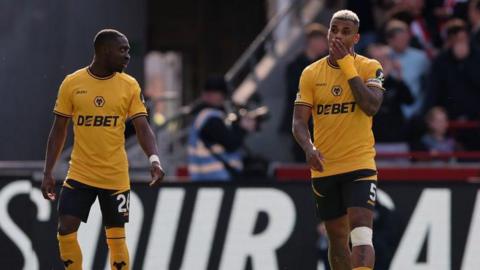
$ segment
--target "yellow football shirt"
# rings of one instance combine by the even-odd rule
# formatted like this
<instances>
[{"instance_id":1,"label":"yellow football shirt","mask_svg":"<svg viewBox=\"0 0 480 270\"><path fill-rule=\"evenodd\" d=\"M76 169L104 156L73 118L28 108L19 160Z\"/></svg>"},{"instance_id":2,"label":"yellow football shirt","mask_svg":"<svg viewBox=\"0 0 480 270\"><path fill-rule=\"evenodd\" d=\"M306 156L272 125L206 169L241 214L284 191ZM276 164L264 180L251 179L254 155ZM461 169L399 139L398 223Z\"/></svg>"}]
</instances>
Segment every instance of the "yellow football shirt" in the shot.
<instances>
[{"instance_id":1,"label":"yellow football shirt","mask_svg":"<svg viewBox=\"0 0 480 270\"><path fill-rule=\"evenodd\" d=\"M324 157L324 171L311 170L312 178L328 176L363 169L376 169L375 161L374 138L372 131L372 117L366 115L356 103L348 82L340 68L333 66L328 60L327 56L306 67L301 75L298 92L295 104L311 107L314 126L314 144ZM378 61L356 54L354 63L359 75L368 87L374 87L384 90L382 85L383 77L382 68Z\"/></svg>"},{"instance_id":2,"label":"yellow football shirt","mask_svg":"<svg viewBox=\"0 0 480 270\"><path fill-rule=\"evenodd\" d=\"M55 114L72 118L74 134L74 144L67 177L98 188L119 190L130 188L127 157L124 145L125 141L124 137L125 123L126 119L147 115L139 85L134 78L124 73L115 73L107 78L99 78L90 73L88 68L83 68L67 76L62 83L59 90L54 110Z\"/></svg>"}]
</instances>

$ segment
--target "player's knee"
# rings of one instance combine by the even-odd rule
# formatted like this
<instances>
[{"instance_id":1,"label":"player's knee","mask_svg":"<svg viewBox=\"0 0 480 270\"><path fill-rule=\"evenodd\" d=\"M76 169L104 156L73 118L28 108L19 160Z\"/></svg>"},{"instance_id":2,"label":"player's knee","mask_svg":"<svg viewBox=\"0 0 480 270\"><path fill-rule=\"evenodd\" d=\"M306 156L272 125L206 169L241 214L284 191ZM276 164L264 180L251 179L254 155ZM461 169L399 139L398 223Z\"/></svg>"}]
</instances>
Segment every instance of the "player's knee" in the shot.
<instances>
[{"instance_id":1,"label":"player's knee","mask_svg":"<svg viewBox=\"0 0 480 270\"><path fill-rule=\"evenodd\" d=\"M373 232L371 228L364 226L360 226L362 227L356 227L351 231L350 236L351 244L352 242L352 247L366 245L373 246L372 239Z\"/></svg>"},{"instance_id":2,"label":"player's knee","mask_svg":"<svg viewBox=\"0 0 480 270\"><path fill-rule=\"evenodd\" d=\"M330 228L327 232L329 243L329 245L335 249L335 250L344 249L348 249L348 245L349 235L348 229L342 228L343 227L340 227L336 228Z\"/></svg>"},{"instance_id":3,"label":"player's knee","mask_svg":"<svg viewBox=\"0 0 480 270\"><path fill-rule=\"evenodd\" d=\"M327 221L325 222L325 226L329 239L348 239L349 230L348 221L346 218L341 218L339 219Z\"/></svg>"},{"instance_id":4,"label":"player's knee","mask_svg":"<svg viewBox=\"0 0 480 270\"><path fill-rule=\"evenodd\" d=\"M329 241L333 244L338 245L348 244L348 237L349 239L348 231L336 230L332 230L327 233Z\"/></svg>"},{"instance_id":5,"label":"player's knee","mask_svg":"<svg viewBox=\"0 0 480 270\"><path fill-rule=\"evenodd\" d=\"M58 227L58 233L61 235L66 235L77 231L77 228L71 224L60 224Z\"/></svg>"},{"instance_id":6,"label":"player's knee","mask_svg":"<svg viewBox=\"0 0 480 270\"><path fill-rule=\"evenodd\" d=\"M61 217L59 218L58 227L58 233L61 235L66 235L77 231L80 224L80 220L76 218Z\"/></svg>"}]
</instances>

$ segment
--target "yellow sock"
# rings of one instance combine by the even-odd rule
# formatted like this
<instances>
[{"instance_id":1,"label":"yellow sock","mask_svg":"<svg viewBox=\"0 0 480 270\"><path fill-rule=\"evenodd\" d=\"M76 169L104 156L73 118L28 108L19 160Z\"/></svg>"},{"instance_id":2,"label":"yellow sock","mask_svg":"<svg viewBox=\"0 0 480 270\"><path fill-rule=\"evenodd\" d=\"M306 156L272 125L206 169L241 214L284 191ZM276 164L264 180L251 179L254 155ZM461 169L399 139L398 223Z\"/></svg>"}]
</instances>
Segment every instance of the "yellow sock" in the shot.
<instances>
[{"instance_id":1,"label":"yellow sock","mask_svg":"<svg viewBox=\"0 0 480 270\"><path fill-rule=\"evenodd\" d=\"M126 270L130 269L129 256L127 247L125 239L125 229L122 227L114 227L112 228L106 229L107 244L110 251L110 266L112 270Z\"/></svg>"},{"instance_id":2,"label":"yellow sock","mask_svg":"<svg viewBox=\"0 0 480 270\"><path fill-rule=\"evenodd\" d=\"M77 240L77 232L75 232L70 234L64 235L57 234L58 243L59 243L60 256L62 261L64 265L67 270L82 270L82 255L80 247Z\"/></svg>"},{"instance_id":3,"label":"yellow sock","mask_svg":"<svg viewBox=\"0 0 480 270\"><path fill-rule=\"evenodd\" d=\"M372 268L366 267L358 267L356 268L352 269L354 270L374 270Z\"/></svg>"}]
</instances>

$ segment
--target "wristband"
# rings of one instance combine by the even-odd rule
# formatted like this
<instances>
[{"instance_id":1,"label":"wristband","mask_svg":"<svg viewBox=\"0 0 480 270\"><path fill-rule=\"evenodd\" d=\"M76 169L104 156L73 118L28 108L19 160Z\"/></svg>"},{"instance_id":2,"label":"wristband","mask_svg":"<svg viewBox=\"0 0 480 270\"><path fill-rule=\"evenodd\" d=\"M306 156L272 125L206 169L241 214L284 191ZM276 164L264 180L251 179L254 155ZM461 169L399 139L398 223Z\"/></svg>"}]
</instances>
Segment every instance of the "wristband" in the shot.
<instances>
[{"instance_id":1,"label":"wristband","mask_svg":"<svg viewBox=\"0 0 480 270\"><path fill-rule=\"evenodd\" d=\"M349 80L359 75L355 67L354 62L354 57L351 55L349 54L347 55L341 59L339 59L338 58L337 63L340 67L340 68L347 78L347 80Z\"/></svg>"},{"instance_id":2,"label":"wristband","mask_svg":"<svg viewBox=\"0 0 480 270\"><path fill-rule=\"evenodd\" d=\"M152 166L154 162L159 162L157 163L161 166L160 160L158 156L159 155L154 155L156 154L152 155L149 157L149 160Z\"/></svg>"}]
</instances>

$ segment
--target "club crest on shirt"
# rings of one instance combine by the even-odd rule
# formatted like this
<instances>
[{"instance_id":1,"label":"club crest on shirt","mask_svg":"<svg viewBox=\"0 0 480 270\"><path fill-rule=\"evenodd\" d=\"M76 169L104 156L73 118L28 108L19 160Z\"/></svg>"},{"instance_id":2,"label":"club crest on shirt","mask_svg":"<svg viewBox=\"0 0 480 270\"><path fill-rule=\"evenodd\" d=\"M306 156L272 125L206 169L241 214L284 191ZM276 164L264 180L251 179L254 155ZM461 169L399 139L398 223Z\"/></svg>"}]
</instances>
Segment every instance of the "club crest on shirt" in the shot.
<instances>
[{"instance_id":1,"label":"club crest on shirt","mask_svg":"<svg viewBox=\"0 0 480 270\"><path fill-rule=\"evenodd\" d=\"M339 85L336 85L332 87L331 92L334 96L339 96L341 95L343 90L342 89Z\"/></svg>"},{"instance_id":2,"label":"club crest on shirt","mask_svg":"<svg viewBox=\"0 0 480 270\"><path fill-rule=\"evenodd\" d=\"M96 96L94 99L94 105L97 107L103 107L105 103L105 99L101 96Z\"/></svg>"}]
</instances>

